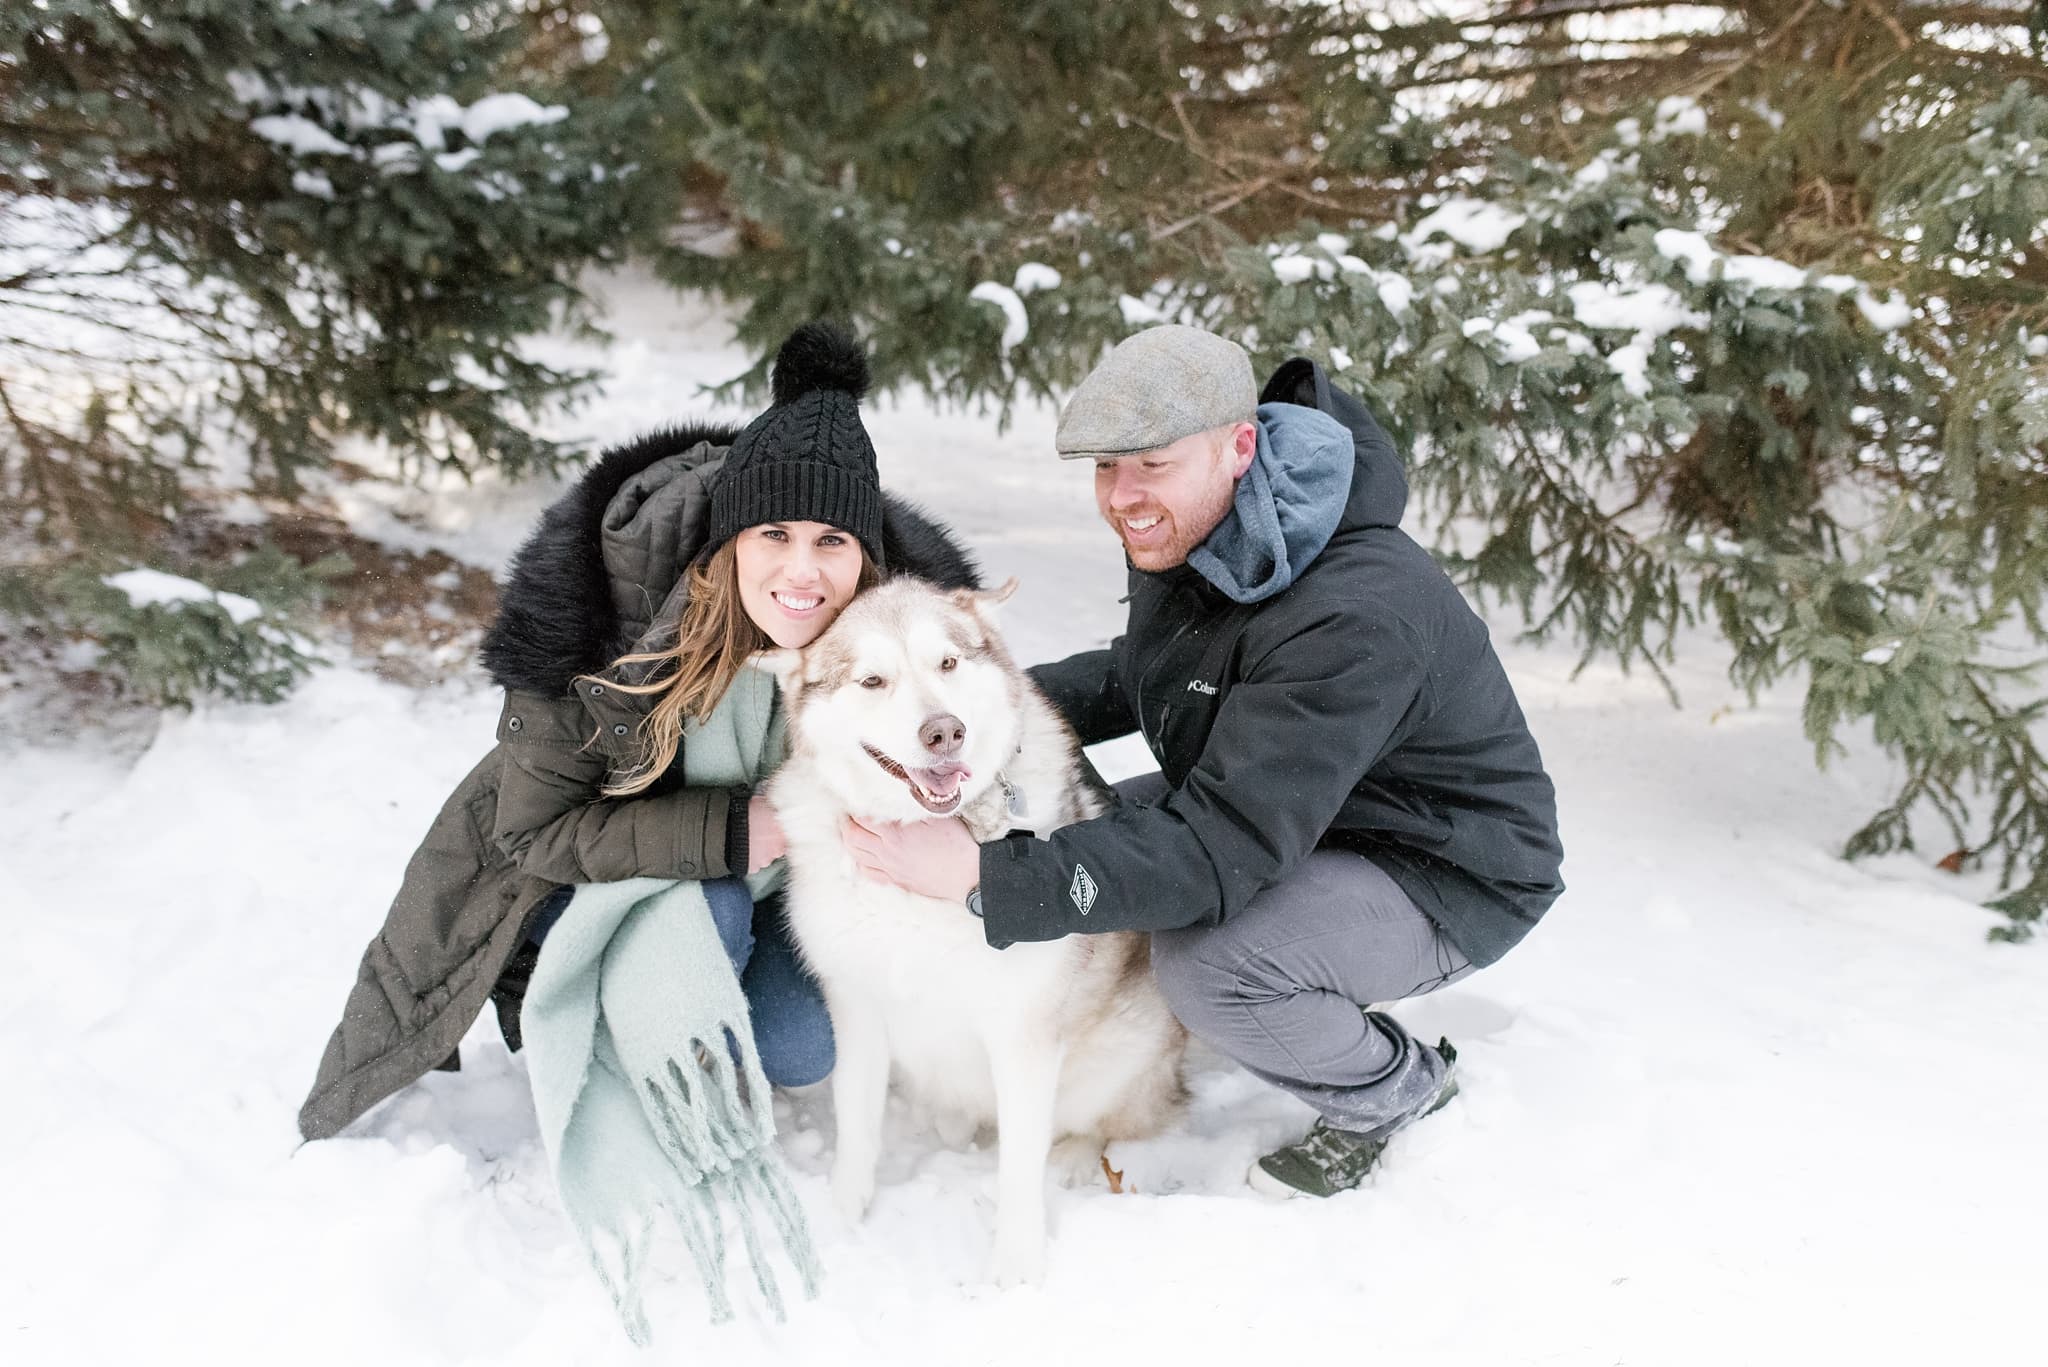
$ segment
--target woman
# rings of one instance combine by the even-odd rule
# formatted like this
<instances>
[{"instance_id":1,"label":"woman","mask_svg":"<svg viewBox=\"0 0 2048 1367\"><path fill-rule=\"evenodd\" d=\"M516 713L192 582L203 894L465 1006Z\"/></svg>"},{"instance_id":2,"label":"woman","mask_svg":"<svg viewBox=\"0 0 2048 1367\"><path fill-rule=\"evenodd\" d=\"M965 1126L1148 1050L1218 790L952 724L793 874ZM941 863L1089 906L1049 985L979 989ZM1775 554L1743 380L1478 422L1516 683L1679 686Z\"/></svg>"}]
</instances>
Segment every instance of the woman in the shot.
<instances>
[{"instance_id":1,"label":"woman","mask_svg":"<svg viewBox=\"0 0 2048 1367\"><path fill-rule=\"evenodd\" d=\"M830 1067L830 1033L816 989L792 958L776 904L755 907L740 877L764 869L782 850L772 815L746 786L690 786L682 774L691 729L711 721L736 688L761 688L766 677L741 668L754 649L813 640L857 591L885 571L916 573L947 586L978 586L973 566L944 530L879 490L874 453L856 407L868 381L865 359L849 335L816 323L798 330L777 353L771 407L743 429L687 426L609 452L551 509L515 559L498 618L484 642L483 663L506 694L495 746L450 796L411 862L381 932L371 941L298 1123L306 1139L327 1137L434 1067L458 1067L457 1044L490 998L509 1046L520 1048L519 1012L526 976L570 886L648 876L700 880L755 1017L757 1051L771 1082L813 1081Z\"/></svg>"}]
</instances>

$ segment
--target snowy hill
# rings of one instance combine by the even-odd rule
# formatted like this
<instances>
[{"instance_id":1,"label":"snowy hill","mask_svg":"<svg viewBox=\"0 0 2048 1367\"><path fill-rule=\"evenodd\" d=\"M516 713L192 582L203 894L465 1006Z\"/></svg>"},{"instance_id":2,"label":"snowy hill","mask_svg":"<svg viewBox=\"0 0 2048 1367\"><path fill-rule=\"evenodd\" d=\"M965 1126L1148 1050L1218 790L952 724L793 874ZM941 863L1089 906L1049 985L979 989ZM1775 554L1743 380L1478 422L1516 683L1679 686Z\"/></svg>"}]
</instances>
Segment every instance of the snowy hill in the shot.
<instances>
[{"instance_id":1,"label":"snowy hill","mask_svg":"<svg viewBox=\"0 0 2048 1367\"><path fill-rule=\"evenodd\" d=\"M1495 635L1559 788L1569 892L1505 962L1397 1014L1459 1044L1464 1094L1400 1140L1370 1188L1323 1203L1269 1203L1243 1187L1246 1163L1306 1127L1308 1112L1209 1055L1198 1058L1193 1112L1173 1135L1112 1152L1135 1194L1056 1192L1050 1276L1044 1288L1001 1293L978 1283L993 1199L994 1154L948 1152L896 1114L874 1214L848 1229L825 1198L831 1111L822 1093L782 1104L782 1137L828 1268L824 1294L778 1326L749 1304L736 1325L706 1327L693 1273L673 1249L651 1297L656 1360L831 1364L1356 1361L1397 1364L2019 1363L2043 1361L2035 1240L2048 1206L2048 946L1987 946L1981 888L1903 856L1850 867L1833 851L1888 794L1885 760L1867 748L1816 772L1789 692L1751 709L1721 679L1716 645L1699 640L1676 677L1688 705L1673 711L1655 682L1520 644L1504 620ZM0 1070L11 1097L0 1152L10 1191L0 1253L0 1342L10 1363L637 1363L552 1193L523 1073L486 1016L464 1044L464 1072L429 1077L337 1140L301 1147L292 1122L369 936L439 801L491 742L497 698L478 682L418 694L336 667L279 707L217 706L167 718L139 760L114 762L84 733L0 753ZM1005 620L1027 662L1101 644L1118 628L1121 558L1094 513L1087 467L1053 458L1050 411L1027 409L1000 435L991 417L884 399L870 405L884 481L955 525L992 575L1024 580ZM740 370L716 313L626 281L616 286L610 396L580 421L615 438L691 411L687 387ZM492 488L352 505L357 526L501 563L550 490ZM1143 759L1128 745L1100 756L1113 778Z\"/></svg>"}]
</instances>

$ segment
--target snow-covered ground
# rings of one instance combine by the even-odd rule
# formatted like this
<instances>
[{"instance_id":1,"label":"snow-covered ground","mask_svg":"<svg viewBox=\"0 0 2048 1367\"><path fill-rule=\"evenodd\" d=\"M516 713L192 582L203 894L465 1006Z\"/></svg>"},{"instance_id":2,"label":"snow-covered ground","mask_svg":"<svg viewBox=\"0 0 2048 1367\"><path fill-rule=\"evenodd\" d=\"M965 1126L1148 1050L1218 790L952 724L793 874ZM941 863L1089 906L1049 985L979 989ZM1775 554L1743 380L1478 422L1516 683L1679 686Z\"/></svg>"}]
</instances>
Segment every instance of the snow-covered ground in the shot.
<instances>
[{"instance_id":1,"label":"snow-covered ground","mask_svg":"<svg viewBox=\"0 0 2048 1367\"><path fill-rule=\"evenodd\" d=\"M281 707L217 706L168 717L139 759L115 761L85 733L0 753L0 1068L9 1101L0 1135L0 1357L11 1363L760 1363L1365 1362L1411 1364L2039 1363L2039 1238L2048 1209L2048 946L1987 946L1983 888L1902 857L1849 867L1832 851L1888 793L1886 762L1866 745L1825 773L1813 768L1791 691L1751 709L1724 683L1712 641L1693 643L1674 712L1654 682L1517 643L1507 620L1496 636L1559 787L1571 889L1529 941L1499 965L1397 1014L1460 1045L1463 1096L1398 1142L1370 1188L1323 1203L1268 1203L1241 1183L1248 1161L1306 1126L1307 1112L1209 1055L1197 1060L1192 1113L1172 1135L1112 1153L1136 1193L1055 1192L1050 1276L1044 1287L1003 1293L979 1284L993 1197L993 1153L946 1151L898 1114L874 1213L849 1229L825 1197L832 1124L823 1095L783 1105L783 1141L828 1267L824 1294L778 1326L750 1303L730 1326L705 1325L694 1274L672 1248L651 1298L655 1349L630 1349L555 1202L523 1076L487 1017L464 1044L464 1072L429 1077L337 1140L301 1147L293 1116L407 855L446 792L489 745L497 703L480 682L414 694L345 667L323 672ZM1000 436L989 417L883 398L870 406L886 483L916 494L1023 590L1006 611L1013 644L1028 661L1100 644L1117 628L1120 557L1093 513L1087 468L1051 456L1051 412L1029 408ZM740 370L716 312L630 281L616 287L610 396L577 421L616 437L691 410L687 384ZM550 490L490 488L353 506L357 525L501 563ZM1112 747L1103 766L1121 774L1141 755Z\"/></svg>"}]
</instances>

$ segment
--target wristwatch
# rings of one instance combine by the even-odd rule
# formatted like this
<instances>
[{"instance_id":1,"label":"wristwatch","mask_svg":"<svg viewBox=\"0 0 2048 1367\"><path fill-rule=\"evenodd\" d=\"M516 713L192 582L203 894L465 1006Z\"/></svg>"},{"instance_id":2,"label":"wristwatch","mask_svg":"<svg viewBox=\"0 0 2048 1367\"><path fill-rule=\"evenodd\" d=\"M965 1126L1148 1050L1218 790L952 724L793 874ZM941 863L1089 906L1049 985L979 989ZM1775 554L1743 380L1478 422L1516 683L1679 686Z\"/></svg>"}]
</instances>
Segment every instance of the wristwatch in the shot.
<instances>
[{"instance_id":1,"label":"wristwatch","mask_svg":"<svg viewBox=\"0 0 2048 1367\"><path fill-rule=\"evenodd\" d=\"M966 909L974 916L979 919L984 915L981 889L978 885L967 893L964 902Z\"/></svg>"}]
</instances>

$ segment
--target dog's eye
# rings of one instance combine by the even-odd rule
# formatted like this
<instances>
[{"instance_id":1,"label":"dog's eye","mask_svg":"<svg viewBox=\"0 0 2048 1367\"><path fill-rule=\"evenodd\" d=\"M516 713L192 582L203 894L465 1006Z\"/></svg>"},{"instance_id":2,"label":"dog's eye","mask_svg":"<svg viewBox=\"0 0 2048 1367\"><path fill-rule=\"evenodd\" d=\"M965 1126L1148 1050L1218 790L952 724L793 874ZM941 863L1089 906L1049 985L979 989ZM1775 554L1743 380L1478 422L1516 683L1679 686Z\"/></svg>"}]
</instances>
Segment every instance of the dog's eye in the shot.
<instances>
[{"instance_id":1,"label":"dog's eye","mask_svg":"<svg viewBox=\"0 0 2048 1367\"><path fill-rule=\"evenodd\" d=\"M858 679L859 686L865 689L878 689L884 686L886 681L880 676L871 674Z\"/></svg>"},{"instance_id":2,"label":"dog's eye","mask_svg":"<svg viewBox=\"0 0 2048 1367\"><path fill-rule=\"evenodd\" d=\"M943 671L952 671L957 667L959 660L957 656L948 655L940 661L939 668Z\"/></svg>"}]
</instances>

